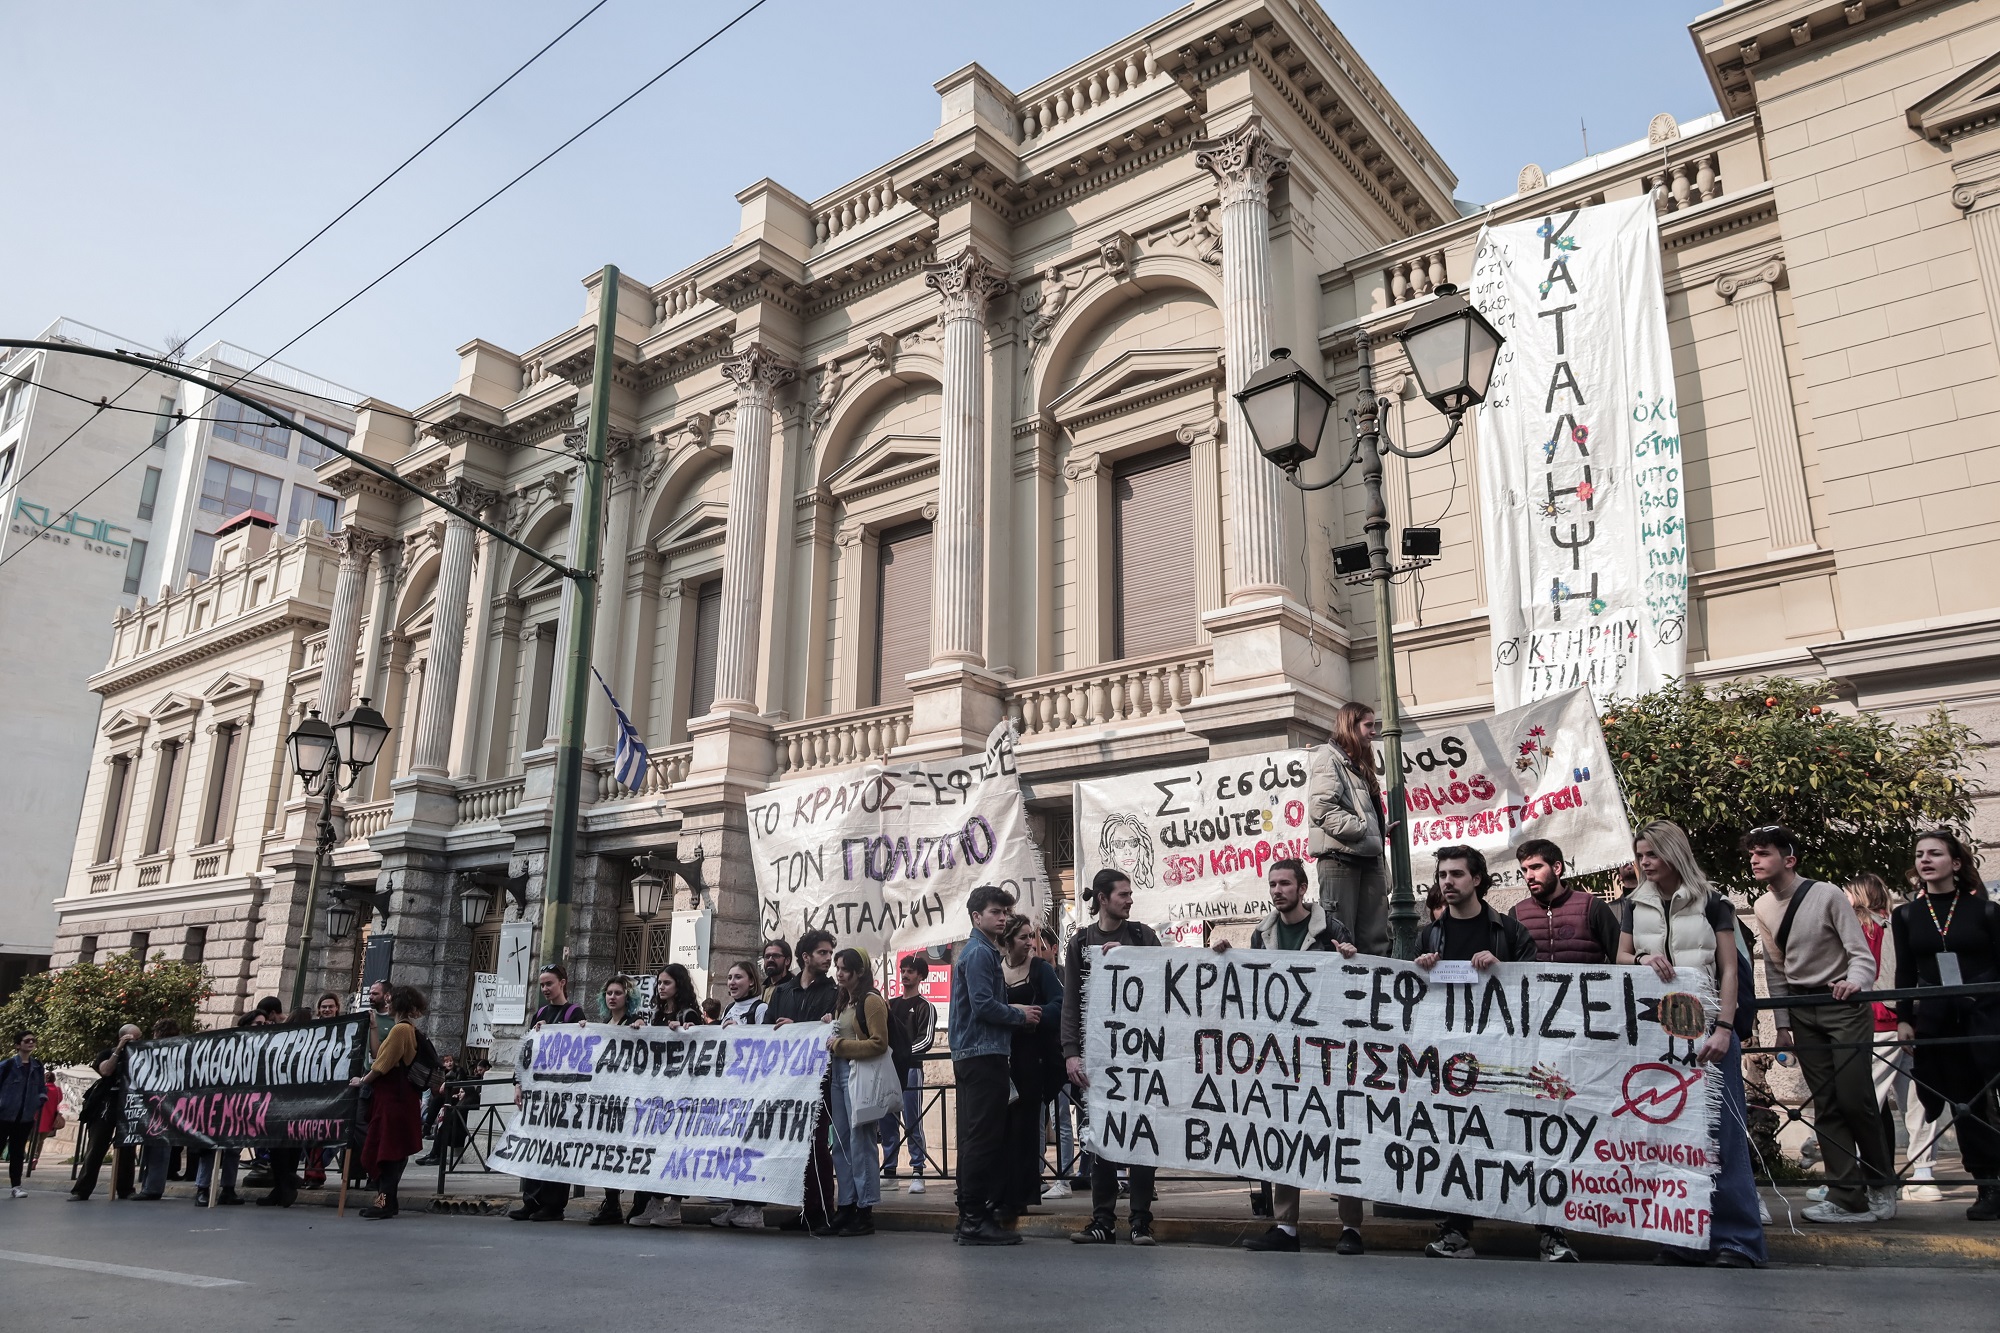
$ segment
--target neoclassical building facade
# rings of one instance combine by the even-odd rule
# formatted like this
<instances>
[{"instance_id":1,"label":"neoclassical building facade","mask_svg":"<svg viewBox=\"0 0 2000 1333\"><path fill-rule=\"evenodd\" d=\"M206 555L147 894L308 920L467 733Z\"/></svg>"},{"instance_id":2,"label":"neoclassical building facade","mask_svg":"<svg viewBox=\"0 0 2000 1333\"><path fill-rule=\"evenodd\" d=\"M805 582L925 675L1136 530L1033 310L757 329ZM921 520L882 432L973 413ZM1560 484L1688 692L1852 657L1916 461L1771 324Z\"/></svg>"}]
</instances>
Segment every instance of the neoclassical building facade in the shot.
<instances>
[{"instance_id":1,"label":"neoclassical building facade","mask_svg":"<svg viewBox=\"0 0 2000 1333\"><path fill-rule=\"evenodd\" d=\"M619 277L610 401L590 403L600 279L588 279L578 324L523 352L468 342L451 391L413 411L369 399L358 408L357 447L546 553L572 550L580 423L602 410L613 434L593 661L653 748L638 792L610 775L613 716L595 694L569 957L584 986L666 960L671 918L636 919L627 903L635 856L702 852L704 889L715 965L749 953L757 914L742 801L765 786L879 757L964 753L1012 717L1044 854L1069 865L1069 787L1078 778L1319 740L1342 701L1373 696L1375 625L1330 572L1329 549L1361 535L1358 486L1301 495L1251 448L1230 394L1283 345L1352 404L1359 336L1370 338L1398 437L1421 443L1443 429L1397 365L1393 333L1446 282L1465 280L1479 224L1645 193L1661 209L1698 623L1689 669L1716 676L1771 669L1835 678L1862 703L1904 710L1948 701L1991 738L2000 610L1996 529L2000 237L1982 163L2000 1L1735 5L1692 26L1723 110L1567 168L1523 170L1520 193L1482 209L1460 204L1440 156L1313 0L1198 2L1024 91L972 64L939 82L940 123L932 139L816 201L764 179L740 192L741 229L717 252L656 283ZM289 983L311 854L311 804L276 766L284 730L310 705L331 716L366 695L396 727L382 761L340 810L339 877L380 893L398 975L431 986L438 1033L462 1031L471 973L491 967L502 914L537 920L546 874L565 589L543 566L341 460L320 475L343 499L341 532L278 542L218 580L265 570L286 593L282 618L243 594L220 619L194 620L204 583L133 615L98 686L107 710L57 946L57 964L138 934L167 951L228 913L236 967L217 1012ZM259 778L233 789L241 873L225 890L182 879L141 886L99 858L111 774L155 764L166 716L210 725L255 680ZM1395 603L1403 686L1420 720L1489 708L1478 480L1463 447L1389 477L1393 522L1445 528L1444 559ZM312 988L352 986L358 939L318 947ZM474 875L513 886L486 924L468 929L459 908Z\"/></svg>"}]
</instances>

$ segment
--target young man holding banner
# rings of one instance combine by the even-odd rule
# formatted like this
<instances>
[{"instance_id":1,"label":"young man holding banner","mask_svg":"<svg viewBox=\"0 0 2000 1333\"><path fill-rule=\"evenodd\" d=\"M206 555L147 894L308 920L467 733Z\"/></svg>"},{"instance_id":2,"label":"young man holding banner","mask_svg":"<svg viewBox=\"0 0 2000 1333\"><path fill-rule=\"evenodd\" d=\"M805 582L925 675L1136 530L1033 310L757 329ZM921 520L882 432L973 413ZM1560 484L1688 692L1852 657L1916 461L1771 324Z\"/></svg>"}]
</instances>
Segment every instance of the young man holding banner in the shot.
<instances>
[{"instance_id":1,"label":"young man holding banner","mask_svg":"<svg viewBox=\"0 0 2000 1333\"><path fill-rule=\"evenodd\" d=\"M1617 914L1592 892L1575 890L1564 883L1565 859L1562 850L1552 841L1536 838L1522 843L1514 852L1531 895L1515 904L1511 913L1535 939L1538 961L1592 965L1616 962L1621 928Z\"/></svg>"},{"instance_id":2,"label":"young man holding banner","mask_svg":"<svg viewBox=\"0 0 2000 1333\"><path fill-rule=\"evenodd\" d=\"M1149 926L1129 920L1133 904L1133 885L1125 873L1107 866L1099 870L1084 892L1086 901L1096 906L1096 920L1076 930L1069 941L1063 964L1064 995L1076 998L1063 1011L1061 1038L1068 1080L1080 1091L1089 1087L1083 1054L1083 1010L1092 961L1098 953L1126 945L1159 947L1159 937ZM1114 1244L1119 1166L1098 1152L1091 1155L1092 1219L1087 1226L1070 1237L1077 1244ZM1149 1165L1128 1166L1130 1182L1130 1225L1133 1245L1152 1246L1150 1209L1155 1196L1155 1168Z\"/></svg>"},{"instance_id":3,"label":"young man holding banner","mask_svg":"<svg viewBox=\"0 0 2000 1333\"><path fill-rule=\"evenodd\" d=\"M1306 901L1306 872L1303 862L1288 858L1273 862L1267 875L1272 907L1253 932L1250 948L1289 951L1337 952L1343 957L1352 959L1359 951L1347 926L1336 916L1329 916L1321 903ZM1297 1186L1274 1183L1272 1189L1274 1225L1261 1236L1242 1241L1243 1248L1250 1251L1297 1253L1300 1249L1297 1227L1301 1193ZM1342 1232L1335 1251L1345 1256L1365 1253L1360 1231L1362 1208L1360 1199L1341 1195L1338 1201ZM1227 939L1217 939L1210 947L1221 954L1231 947Z\"/></svg>"},{"instance_id":4,"label":"young man holding banner","mask_svg":"<svg viewBox=\"0 0 2000 1333\"><path fill-rule=\"evenodd\" d=\"M1484 855L1470 846L1445 846L1436 853L1437 882L1445 900L1445 912L1420 932L1414 964L1430 972L1448 963L1467 963L1473 971L1483 971L1500 962L1538 962L1536 940L1518 918L1498 913L1485 903L1492 881ZM1438 1223L1438 1236L1424 1250L1429 1257L1473 1258L1472 1218L1449 1214ZM1580 1258L1560 1228L1542 1226L1539 1255L1545 1262L1578 1262Z\"/></svg>"},{"instance_id":5,"label":"young man holding banner","mask_svg":"<svg viewBox=\"0 0 2000 1333\"><path fill-rule=\"evenodd\" d=\"M956 1110L959 1145L957 1243L971 1245L1021 1244L1021 1234L999 1226L993 1215L993 1201L999 1189L1010 1095L1010 1063L1014 1028L1040 1024L1040 1007L1008 1004L997 939L1016 901L1013 895L994 885L981 885L966 899L973 932L954 958L949 1016L949 1038L957 1090Z\"/></svg>"}]
</instances>

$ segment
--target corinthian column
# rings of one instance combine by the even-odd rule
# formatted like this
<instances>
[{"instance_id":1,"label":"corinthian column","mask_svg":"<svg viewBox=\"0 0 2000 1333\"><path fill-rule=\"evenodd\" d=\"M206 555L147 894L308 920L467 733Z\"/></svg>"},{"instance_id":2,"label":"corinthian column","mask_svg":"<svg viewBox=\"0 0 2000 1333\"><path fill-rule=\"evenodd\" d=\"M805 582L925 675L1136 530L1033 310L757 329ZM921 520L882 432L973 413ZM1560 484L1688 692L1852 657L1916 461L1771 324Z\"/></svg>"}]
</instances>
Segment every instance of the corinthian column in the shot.
<instances>
[{"instance_id":1,"label":"corinthian column","mask_svg":"<svg viewBox=\"0 0 2000 1333\"><path fill-rule=\"evenodd\" d=\"M331 609L322 672L320 707L322 716L332 723L345 713L351 702L355 666L359 649L359 628L368 566L374 554L386 544L385 538L351 524L328 538L339 555L339 570Z\"/></svg>"},{"instance_id":2,"label":"corinthian column","mask_svg":"<svg viewBox=\"0 0 2000 1333\"><path fill-rule=\"evenodd\" d=\"M932 665L983 665L984 438L985 314L989 301L1008 287L1004 274L969 245L953 259L926 266L926 284L937 291L941 302L943 372L937 510L933 533Z\"/></svg>"},{"instance_id":3,"label":"corinthian column","mask_svg":"<svg viewBox=\"0 0 2000 1333\"><path fill-rule=\"evenodd\" d=\"M1197 163L1215 175L1219 183L1221 224L1231 532L1235 586L1230 595L1231 603L1283 593L1283 475L1257 452L1235 395L1269 357L1271 300L1269 183L1287 170L1289 151L1273 142L1259 119L1253 118L1232 134L1195 143Z\"/></svg>"},{"instance_id":4,"label":"corinthian column","mask_svg":"<svg viewBox=\"0 0 2000 1333\"><path fill-rule=\"evenodd\" d=\"M413 775L448 776L449 755L474 560L476 529L464 519L447 514L432 623L430 650L411 770ZM439 496L471 513L482 513L498 499L497 495L460 478L440 487Z\"/></svg>"},{"instance_id":5,"label":"corinthian column","mask_svg":"<svg viewBox=\"0 0 2000 1333\"><path fill-rule=\"evenodd\" d=\"M796 368L755 342L746 351L721 363L724 375L737 386L735 433L724 556L714 700L711 711L756 712L755 693L764 562L774 396L777 389L796 378Z\"/></svg>"}]
</instances>

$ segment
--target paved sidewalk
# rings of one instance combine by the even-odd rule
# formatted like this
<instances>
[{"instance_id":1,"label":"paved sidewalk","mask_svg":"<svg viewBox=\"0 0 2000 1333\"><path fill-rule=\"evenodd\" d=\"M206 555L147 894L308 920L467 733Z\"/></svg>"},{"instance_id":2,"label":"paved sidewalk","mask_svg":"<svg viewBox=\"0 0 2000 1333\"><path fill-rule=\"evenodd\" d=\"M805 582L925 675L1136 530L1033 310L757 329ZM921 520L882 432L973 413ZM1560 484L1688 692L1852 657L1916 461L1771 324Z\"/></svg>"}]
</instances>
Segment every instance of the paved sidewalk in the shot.
<instances>
[{"instance_id":1,"label":"paved sidewalk","mask_svg":"<svg viewBox=\"0 0 2000 1333\"><path fill-rule=\"evenodd\" d=\"M1866 1226L1819 1227L1795 1218L1806 1205L1802 1186L1762 1191L1774 1217L1766 1238L1773 1263L1800 1265L1932 1267L1986 1267L2000 1264L2000 1224L1969 1223L1962 1215L1974 1196L1970 1188L1948 1190L1942 1204L1902 1204L1895 1220ZM1248 1185L1237 1181L1178 1181L1164 1184L1155 1211L1155 1234L1162 1243L1231 1246L1266 1229L1268 1222L1250 1216ZM492 1216L519 1205L516 1180L505 1175L453 1174L438 1194L435 1171L411 1169L402 1186L407 1208L442 1213ZM880 1230L947 1233L956 1221L952 1182L932 1180L925 1195L907 1194L907 1179L885 1179L875 1221ZM1362 1231L1371 1252L1419 1251L1434 1233L1430 1222L1416 1217L1373 1215L1372 1207ZM1039 1205L1019 1221L1025 1236L1059 1239L1082 1227L1091 1212L1087 1195ZM1537 1234L1528 1226L1482 1220L1475 1239L1481 1255L1533 1259ZM1307 1194L1302 1201L1300 1227L1304 1248L1330 1250L1340 1231L1333 1204L1328 1196ZM1650 1263L1657 1248L1649 1243L1572 1232L1572 1239L1587 1261ZM683 1207L687 1225L705 1225L719 1206L695 1197ZM598 1207L602 1194L594 1189L569 1204L570 1221L580 1223ZM327 1189L301 1192L300 1206L336 1207L340 1190L331 1183ZM193 1185L177 1181L158 1207L191 1206ZM370 1192L357 1188L349 1191L347 1207L357 1209L371 1201ZM767 1213L773 1223L789 1218L794 1210L773 1206ZM45 1171L33 1183L47 1190L58 1181ZM1120 1234L1124 1231L1125 1203L1120 1200Z\"/></svg>"}]
</instances>

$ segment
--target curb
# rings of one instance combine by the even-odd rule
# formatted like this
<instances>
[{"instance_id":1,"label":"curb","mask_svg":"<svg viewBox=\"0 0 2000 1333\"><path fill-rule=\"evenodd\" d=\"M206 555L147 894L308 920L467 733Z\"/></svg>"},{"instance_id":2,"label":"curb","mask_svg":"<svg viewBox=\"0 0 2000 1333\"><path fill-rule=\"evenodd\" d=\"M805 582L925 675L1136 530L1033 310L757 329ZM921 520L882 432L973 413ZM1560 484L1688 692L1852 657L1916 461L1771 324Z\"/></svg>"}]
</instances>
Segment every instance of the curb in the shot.
<instances>
[{"instance_id":1,"label":"curb","mask_svg":"<svg viewBox=\"0 0 2000 1333\"><path fill-rule=\"evenodd\" d=\"M1983 1235L1901 1231L1786 1231L1774 1227L1766 1232L1771 1263L1790 1266L1986 1268L2000 1266L2000 1226ZM1179 1218L1155 1216L1154 1233L1162 1243L1232 1247L1268 1226L1264 1219ZM500 1217L520 1203L518 1194L425 1195L412 1190L412 1210L451 1216ZM1370 1253L1419 1253L1435 1233L1427 1221L1375 1217L1362 1230ZM1482 1220L1476 1241L1482 1257L1535 1259L1538 1239L1532 1227ZM955 1229L956 1215L945 1209L893 1209L877 1206L874 1221L880 1231L944 1235ZM1588 1262L1650 1264L1658 1248L1647 1242L1608 1236L1573 1236ZM1043 1214L1024 1217L1016 1228L1024 1237L1063 1241L1084 1222L1080 1215ZM1338 1222L1303 1221L1300 1226L1302 1249L1330 1251L1341 1233ZM339 1199L338 1187L300 1192L298 1206L336 1207ZM682 1207L686 1226L705 1225L718 1206L689 1202ZM595 1200L572 1202L568 1220L581 1223L597 1206ZM192 1186L169 1186L167 1199L192 1201ZM349 1206L359 1208L370 1198L367 1189L349 1189ZM789 1217L794 1210L773 1205L774 1219Z\"/></svg>"}]
</instances>

